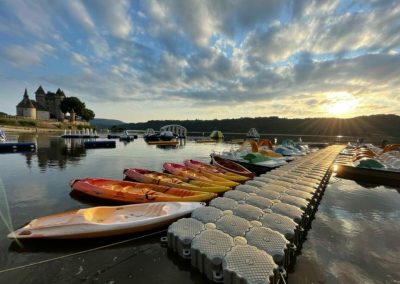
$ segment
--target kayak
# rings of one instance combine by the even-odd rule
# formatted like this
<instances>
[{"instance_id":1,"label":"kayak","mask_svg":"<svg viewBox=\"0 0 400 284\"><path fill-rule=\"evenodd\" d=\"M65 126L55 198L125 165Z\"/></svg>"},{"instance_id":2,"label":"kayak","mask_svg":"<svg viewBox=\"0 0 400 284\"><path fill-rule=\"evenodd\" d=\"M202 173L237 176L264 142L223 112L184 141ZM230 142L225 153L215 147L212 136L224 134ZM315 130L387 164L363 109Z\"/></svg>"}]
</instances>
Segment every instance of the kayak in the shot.
<instances>
[{"instance_id":1,"label":"kayak","mask_svg":"<svg viewBox=\"0 0 400 284\"><path fill-rule=\"evenodd\" d=\"M230 189L229 187L217 185L187 178L181 176L177 176L170 174L147 170L143 169L131 168L129 169L125 169L124 172L125 176L133 180L144 183L161 185L184 189L191 190L206 192L213 192L215 193L224 192Z\"/></svg>"},{"instance_id":2,"label":"kayak","mask_svg":"<svg viewBox=\"0 0 400 284\"><path fill-rule=\"evenodd\" d=\"M204 201L209 200L215 197L215 193L196 191L158 185L108 179L98 178L85 178L87 179L73 180L69 183L74 190L81 193L99 198L128 203L166 202L179 201L183 202Z\"/></svg>"},{"instance_id":3,"label":"kayak","mask_svg":"<svg viewBox=\"0 0 400 284\"><path fill-rule=\"evenodd\" d=\"M175 175L183 176L192 179L196 179L205 182L212 183L220 185L229 187L233 187L239 185L239 183L216 176L215 175L204 172L199 172L179 164L173 163L164 163L163 166L165 170Z\"/></svg>"},{"instance_id":4,"label":"kayak","mask_svg":"<svg viewBox=\"0 0 400 284\"><path fill-rule=\"evenodd\" d=\"M23 227L9 234L7 237L11 239L37 239L41 238L56 239L73 239L103 237L123 234L140 232L168 225L179 218L189 214L194 210L205 205L198 202L164 202L162 203L140 204L120 206L102 206L64 212L35 219Z\"/></svg>"},{"instance_id":5,"label":"kayak","mask_svg":"<svg viewBox=\"0 0 400 284\"><path fill-rule=\"evenodd\" d=\"M219 177L238 182L244 182L250 179L250 178L245 176L221 169L220 169L215 166L198 161L194 160L185 160L184 162L185 166L186 166L193 169L198 171L201 173L205 172L208 173L215 175Z\"/></svg>"},{"instance_id":6,"label":"kayak","mask_svg":"<svg viewBox=\"0 0 400 284\"><path fill-rule=\"evenodd\" d=\"M246 176L250 178L252 178L256 175L250 171L246 168L239 164L229 160L223 158L215 154L211 154L212 162L213 165L220 169L244 176Z\"/></svg>"}]
</instances>

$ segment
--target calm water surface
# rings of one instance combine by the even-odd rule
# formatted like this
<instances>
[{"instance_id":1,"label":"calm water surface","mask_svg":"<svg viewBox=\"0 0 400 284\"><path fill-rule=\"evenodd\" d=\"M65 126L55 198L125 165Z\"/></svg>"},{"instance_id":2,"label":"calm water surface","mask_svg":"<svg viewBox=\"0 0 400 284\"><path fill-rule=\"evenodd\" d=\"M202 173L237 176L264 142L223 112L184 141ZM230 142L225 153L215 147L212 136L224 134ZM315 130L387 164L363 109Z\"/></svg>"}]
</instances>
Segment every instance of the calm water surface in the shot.
<instances>
[{"instance_id":1,"label":"calm water surface","mask_svg":"<svg viewBox=\"0 0 400 284\"><path fill-rule=\"evenodd\" d=\"M69 181L76 178L93 177L122 178L122 168L137 167L160 170L164 161L179 162L191 158L209 162L209 153L232 147L227 144L197 144L189 141L176 148L161 148L145 144L142 138L127 144L117 141L117 149L84 149L81 141L41 135L41 136L20 136L19 141L37 141L38 152L25 154L0 154L0 206L1 210L0 237L0 283L156 283L205 283L204 277L160 244L160 237L166 233L155 231L147 233L106 239L73 241L44 241L19 244L8 240L6 236L10 229L20 227L34 218L62 211L82 208L101 203L79 199L70 195ZM357 183L353 181L332 178L323 198L297 261L294 271L289 274L289 283L400 283L400 197L398 189ZM75 253L105 245L132 239L122 244L80 254ZM55 258L54 260L36 265L30 264ZM57 259L71 253L69 257Z\"/></svg>"}]
</instances>

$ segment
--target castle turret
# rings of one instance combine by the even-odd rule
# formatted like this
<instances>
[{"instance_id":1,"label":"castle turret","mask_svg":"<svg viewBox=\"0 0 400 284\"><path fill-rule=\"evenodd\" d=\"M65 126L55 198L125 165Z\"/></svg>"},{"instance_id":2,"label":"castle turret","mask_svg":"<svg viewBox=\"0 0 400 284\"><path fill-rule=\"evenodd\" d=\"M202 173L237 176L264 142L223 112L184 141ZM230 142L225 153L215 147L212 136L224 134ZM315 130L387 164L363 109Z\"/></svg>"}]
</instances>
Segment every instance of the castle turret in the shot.
<instances>
[{"instance_id":1,"label":"castle turret","mask_svg":"<svg viewBox=\"0 0 400 284\"><path fill-rule=\"evenodd\" d=\"M59 120L63 120L64 118L64 114L62 112L60 108L60 104L62 100L64 100L66 96L65 95L63 91L59 88L58 88L55 95L55 109L56 113L55 114L57 119Z\"/></svg>"},{"instance_id":2,"label":"castle turret","mask_svg":"<svg viewBox=\"0 0 400 284\"><path fill-rule=\"evenodd\" d=\"M46 97L45 92L41 85L40 85L36 92L35 91L36 98L36 102L37 102L41 105L45 106L46 104Z\"/></svg>"},{"instance_id":3,"label":"castle turret","mask_svg":"<svg viewBox=\"0 0 400 284\"><path fill-rule=\"evenodd\" d=\"M17 116L21 116L29 118L36 119L36 109L35 107L29 98L26 87L25 90L22 101L16 106Z\"/></svg>"}]
</instances>

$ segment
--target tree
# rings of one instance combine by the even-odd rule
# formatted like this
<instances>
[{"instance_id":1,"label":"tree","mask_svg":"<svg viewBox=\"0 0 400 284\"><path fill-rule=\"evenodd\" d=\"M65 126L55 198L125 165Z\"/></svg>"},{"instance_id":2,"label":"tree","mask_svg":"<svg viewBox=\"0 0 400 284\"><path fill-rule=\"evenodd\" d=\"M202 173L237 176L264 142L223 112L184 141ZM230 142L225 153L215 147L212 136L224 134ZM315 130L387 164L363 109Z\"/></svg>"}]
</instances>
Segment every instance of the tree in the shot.
<instances>
[{"instance_id":1,"label":"tree","mask_svg":"<svg viewBox=\"0 0 400 284\"><path fill-rule=\"evenodd\" d=\"M83 119L87 121L91 120L95 117L95 113L92 110L85 108L81 114L80 115L82 118Z\"/></svg>"},{"instance_id":2,"label":"tree","mask_svg":"<svg viewBox=\"0 0 400 284\"><path fill-rule=\"evenodd\" d=\"M77 97L68 97L63 100L62 100L60 104L60 108L63 113L70 112L73 110L77 115L82 116L83 111L86 109L85 103L81 102Z\"/></svg>"}]
</instances>

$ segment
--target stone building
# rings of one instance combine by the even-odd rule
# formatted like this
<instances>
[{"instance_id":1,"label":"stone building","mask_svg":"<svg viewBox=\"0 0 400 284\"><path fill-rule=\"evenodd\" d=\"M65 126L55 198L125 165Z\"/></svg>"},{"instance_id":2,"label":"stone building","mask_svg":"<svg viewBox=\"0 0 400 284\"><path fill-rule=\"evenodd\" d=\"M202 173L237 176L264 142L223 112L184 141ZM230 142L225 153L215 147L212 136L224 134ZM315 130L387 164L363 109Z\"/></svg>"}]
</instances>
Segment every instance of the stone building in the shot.
<instances>
[{"instance_id":1,"label":"stone building","mask_svg":"<svg viewBox=\"0 0 400 284\"><path fill-rule=\"evenodd\" d=\"M64 115L60 109L60 104L62 100L66 97L63 91L59 87L56 92L57 93L49 92L45 93L44 89L40 85L35 94L37 100L30 100L26 89L22 100L17 106L17 116L21 116L28 117L34 119L46 120L47 119L55 119L62 120L64 119Z\"/></svg>"}]
</instances>

